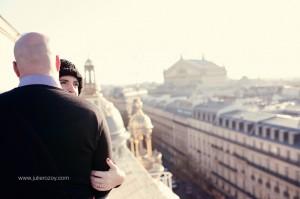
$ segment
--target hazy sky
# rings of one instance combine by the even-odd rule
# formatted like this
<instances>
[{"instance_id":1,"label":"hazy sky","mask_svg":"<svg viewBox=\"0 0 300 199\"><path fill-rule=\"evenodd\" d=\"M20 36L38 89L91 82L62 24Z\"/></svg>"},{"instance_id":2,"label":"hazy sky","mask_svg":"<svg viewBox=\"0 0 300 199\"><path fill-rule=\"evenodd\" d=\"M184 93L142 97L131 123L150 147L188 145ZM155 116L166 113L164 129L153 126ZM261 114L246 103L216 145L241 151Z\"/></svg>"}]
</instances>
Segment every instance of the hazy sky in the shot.
<instances>
[{"instance_id":1,"label":"hazy sky","mask_svg":"<svg viewBox=\"0 0 300 199\"><path fill-rule=\"evenodd\" d=\"M138 0L51 0L47 1L37 0L0 0L0 14L8 20L19 32L38 31L47 33L56 44L60 57L69 59L77 65L82 73L85 60L90 57L95 65L99 84L124 84L145 81L154 81L163 82L163 70L168 68L179 59L180 55L187 59L201 59L203 53L206 59L227 68L229 78L239 78L244 75L251 77L283 78L292 77L300 77L300 0L294 0ZM0 78L5 80L0 87L2 89L16 84L17 80L14 76L11 68L12 54L12 43L0 40Z\"/></svg>"}]
</instances>

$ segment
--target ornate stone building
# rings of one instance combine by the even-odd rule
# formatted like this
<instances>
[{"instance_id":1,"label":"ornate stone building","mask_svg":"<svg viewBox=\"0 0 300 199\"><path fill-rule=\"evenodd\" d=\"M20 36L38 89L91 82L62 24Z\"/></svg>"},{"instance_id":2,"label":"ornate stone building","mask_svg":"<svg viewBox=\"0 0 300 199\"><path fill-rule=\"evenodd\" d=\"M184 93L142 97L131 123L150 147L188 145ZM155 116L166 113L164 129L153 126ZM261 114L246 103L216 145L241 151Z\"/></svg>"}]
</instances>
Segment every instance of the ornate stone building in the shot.
<instances>
[{"instance_id":1,"label":"ornate stone building","mask_svg":"<svg viewBox=\"0 0 300 199\"><path fill-rule=\"evenodd\" d=\"M152 132L153 126L151 120L142 110L143 106L142 101L138 98L134 100L132 111L133 109L133 114L130 119L128 128L131 133L130 146L131 150L135 155L142 163L149 173L154 177L158 177L162 175L167 177L167 184L170 188L172 184L171 177L172 176L170 172L164 172L164 168L162 165L162 154L156 150L153 151L152 142Z\"/></svg>"},{"instance_id":2,"label":"ornate stone building","mask_svg":"<svg viewBox=\"0 0 300 199\"><path fill-rule=\"evenodd\" d=\"M205 60L203 56L201 60L197 60L189 59L189 60L181 58L168 69L164 71L164 84L179 87L184 87L192 85L215 86L219 86L225 83L227 79L227 73L225 68L219 66L212 62Z\"/></svg>"}]
</instances>

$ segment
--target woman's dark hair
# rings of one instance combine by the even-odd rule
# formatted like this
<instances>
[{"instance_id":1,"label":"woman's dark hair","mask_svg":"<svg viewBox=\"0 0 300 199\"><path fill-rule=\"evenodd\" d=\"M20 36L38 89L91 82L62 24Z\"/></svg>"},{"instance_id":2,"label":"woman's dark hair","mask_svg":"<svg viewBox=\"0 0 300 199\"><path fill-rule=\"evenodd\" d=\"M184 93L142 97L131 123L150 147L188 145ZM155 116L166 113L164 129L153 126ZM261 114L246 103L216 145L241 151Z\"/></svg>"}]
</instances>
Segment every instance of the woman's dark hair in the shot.
<instances>
[{"instance_id":1,"label":"woman's dark hair","mask_svg":"<svg viewBox=\"0 0 300 199\"><path fill-rule=\"evenodd\" d=\"M82 77L79 72L76 68L74 64L73 63L69 61L64 59L60 59L61 64L60 66L59 77L66 76L71 76L75 77L78 81L79 85L78 86L78 92L80 95L82 88Z\"/></svg>"}]
</instances>

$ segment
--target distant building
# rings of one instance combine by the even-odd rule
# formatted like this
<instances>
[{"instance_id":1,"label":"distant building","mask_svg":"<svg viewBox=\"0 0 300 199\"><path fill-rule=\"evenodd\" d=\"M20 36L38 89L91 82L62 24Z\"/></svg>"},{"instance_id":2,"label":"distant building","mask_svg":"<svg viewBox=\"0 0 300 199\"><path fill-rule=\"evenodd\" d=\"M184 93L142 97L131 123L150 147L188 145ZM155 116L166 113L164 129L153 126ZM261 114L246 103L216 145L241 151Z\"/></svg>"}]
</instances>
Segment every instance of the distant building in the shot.
<instances>
[{"instance_id":1,"label":"distant building","mask_svg":"<svg viewBox=\"0 0 300 199\"><path fill-rule=\"evenodd\" d=\"M150 117L155 127L153 131L153 143L162 153L171 170L175 170L177 175L181 175L196 183L215 198L250 199L300 199L300 119L291 117L261 112L249 112L230 103L218 102L207 102L192 107L188 104L174 104L173 100L167 99L163 101L151 98L144 100L145 111Z\"/></svg>"},{"instance_id":2,"label":"distant building","mask_svg":"<svg viewBox=\"0 0 300 199\"><path fill-rule=\"evenodd\" d=\"M300 87L298 86L299 87L291 86L284 86L282 90L282 96L287 97L285 98L295 99L299 99L300 95Z\"/></svg>"},{"instance_id":3,"label":"distant building","mask_svg":"<svg viewBox=\"0 0 300 199\"><path fill-rule=\"evenodd\" d=\"M225 83L227 79L227 72L225 68L219 66L212 62L205 60L204 57L200 60L195 60L191 59L187 60L181 57L179 60L168 69L164 71L164 84L171 85L177 87L185 87L191 85L202 85L211 87L212 86L219 86Z\"/></svg>"}]
</instances>

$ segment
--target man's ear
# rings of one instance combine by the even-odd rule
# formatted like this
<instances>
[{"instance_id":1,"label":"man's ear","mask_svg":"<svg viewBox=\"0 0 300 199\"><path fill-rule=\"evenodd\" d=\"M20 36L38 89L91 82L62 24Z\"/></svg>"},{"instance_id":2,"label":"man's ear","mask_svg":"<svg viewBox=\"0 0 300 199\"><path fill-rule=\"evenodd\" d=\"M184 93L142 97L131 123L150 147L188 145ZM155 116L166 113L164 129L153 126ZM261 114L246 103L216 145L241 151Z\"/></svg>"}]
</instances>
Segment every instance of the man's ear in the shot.
<instances>
[{"instance_id":1,"label":"man's ear","mask_svg":"<svg viewBox=\"0 0 300 199\"><path fill-rule=\"evenodd\" d=\"M56 55L56 68L59 73L60 70L60 59L58 55Z\"/></svg>"},{"instance_id":2,"label":"man's ear","mask_svg":"<svg viewBox=\"0 0 300 199\"><path fill-rule=\"evenodd\" d=\"M16 61L13 61L13 65L14 71L18 78L19 76L20 78L20 73L18 68L17 65Z\"/></svg>"}]
</instances>

